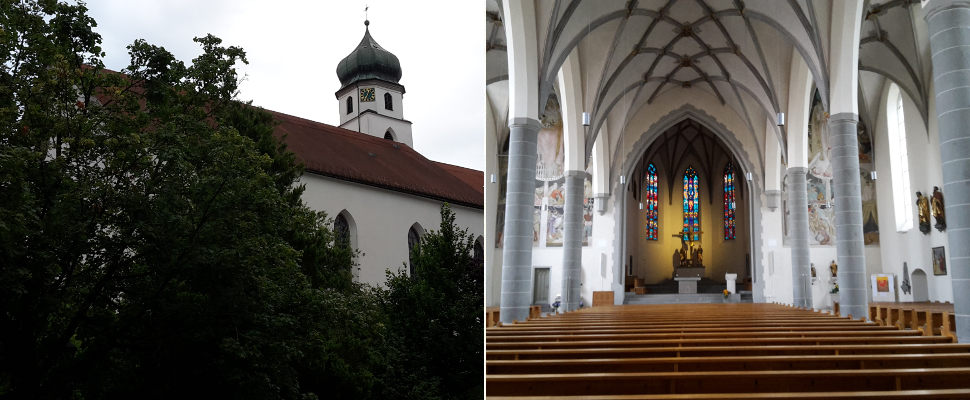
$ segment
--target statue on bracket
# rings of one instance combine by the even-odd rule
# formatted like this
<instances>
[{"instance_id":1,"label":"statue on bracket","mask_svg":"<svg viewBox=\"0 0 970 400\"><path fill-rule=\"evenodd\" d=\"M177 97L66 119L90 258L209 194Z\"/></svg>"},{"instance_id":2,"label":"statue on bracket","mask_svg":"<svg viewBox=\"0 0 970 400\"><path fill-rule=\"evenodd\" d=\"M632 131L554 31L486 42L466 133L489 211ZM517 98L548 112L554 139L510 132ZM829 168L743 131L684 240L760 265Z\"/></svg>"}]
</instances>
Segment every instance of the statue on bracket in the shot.
<instances>
[{"instance_id":1,"label":"statue on bracket","mask_svg":"<svg viewBox=\"0 0 970 400\"><path fill-rule=\"evenodd\" d=\"M837 277L838 267L837 263L833 259L830 265L830 271L832 279Z\"/></svg>"},{"instance_id":2,"label":"statue on bracket","mask_svg":"<svg viewBox=\"0 0 970 400\"><path fill-rule=\"evenodd\" d=\"M932 205L933 215L936 221L935 228L942 233L946 228L946 220L944 208L944 202L942 193L938 187L934 186L934 189L932 197Z\"/></svg>"},{"instance_id":3,"label":"statue on bracket","mask_svg":"<svg viewBox=\"0 0 970 400\"><path fill-rule=\"evenodd\" d=\"M929 202L927 197L923 196L921 192L917 191L916 194L917 199L916 204L918 208L919 229L922 233L927 234L930 232L930 217Z\"/></svg>"}]
</instances>

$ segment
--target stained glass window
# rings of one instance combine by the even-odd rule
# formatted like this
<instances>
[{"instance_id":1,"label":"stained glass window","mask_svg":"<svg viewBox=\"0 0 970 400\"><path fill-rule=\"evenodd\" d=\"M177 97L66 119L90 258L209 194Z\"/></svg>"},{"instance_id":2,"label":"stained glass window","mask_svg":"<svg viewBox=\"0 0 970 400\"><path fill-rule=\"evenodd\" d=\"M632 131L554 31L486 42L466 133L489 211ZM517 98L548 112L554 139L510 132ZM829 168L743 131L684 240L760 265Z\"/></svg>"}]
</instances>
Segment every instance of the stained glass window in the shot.
<instances>
[{"instance_id":1,"label":"stained glass window","mask_svg":"<svg viewBox=\"0 0 970 400\"><path fill-rule=\"evenodd\" d=\"M658 215L659 211L658 194L658 181L656 169L654 164L650 163L647 168L647 172L644 181L644 208L646 211L646 236L647 240L658 240Z\"/></svg>"},{"instance_id":2,"label":"stained glass window","mask_svg":"<svg viewBox=\"0 0 970 400\"><path fill-rule=\"evenodd\" d=\"M736 235L735 228L735 213L736 209L735 192L735 172L732 163L729 162L725 168L723 178L723 199L724 219L724 239L727 240L735 239Z\"/></svg>"},{"instance_id":3,"label":"stained glass window","mask_svg":"<svg viewBox=\"0 0 970 400\"><path fill-rule=\"evenodd\" d=\"M695 171L690 165L685 172L683 180L684 184L683 189L683 232L701 232L700 220L699 185L699 180ZM700 240L700 235L694 234L692 240Z\"/></svg>"}]
</instances>

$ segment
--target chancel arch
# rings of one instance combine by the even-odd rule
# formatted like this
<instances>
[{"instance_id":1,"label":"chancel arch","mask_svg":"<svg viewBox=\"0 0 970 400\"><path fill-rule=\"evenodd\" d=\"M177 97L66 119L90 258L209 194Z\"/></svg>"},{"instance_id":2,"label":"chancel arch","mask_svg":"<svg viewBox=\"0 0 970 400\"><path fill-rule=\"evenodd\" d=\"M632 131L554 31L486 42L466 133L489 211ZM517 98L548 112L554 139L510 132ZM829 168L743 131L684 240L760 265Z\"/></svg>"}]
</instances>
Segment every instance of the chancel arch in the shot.
<instances>
[{"instance_id":1,"label":"chancel arch","mask_svg":"<svg viewBox=\"0 0 970 400\"><path fill-rule=\"evenodd\" d=\"M724 273L736 273L741 281L752 276L748 266L752 251L749 218L751 213L747 191L737 190L743 183L736 178L731 183L734 224L733 238L725 238L725 173L730 172L733 176L742 175L736 155L715 132L697 120L686 116L653 137L653 141L641 150L634 163L631 178L631 182L641 182L643 186L627 191L628 200L623 208L626 220L625 238L627 259L632 257L632 273L649 285L658 285L655 290L677 290L673 279L676 268L680 267L684 257L693 265L704 268L702 283L724 283ZM650 208L654 194L656 198L656 234L651 230L653 213ZM681 245L686 245L685 254L680 254ZM690 230L690 235L684 235L684 230Z\"/></svg>"}]
</instances>

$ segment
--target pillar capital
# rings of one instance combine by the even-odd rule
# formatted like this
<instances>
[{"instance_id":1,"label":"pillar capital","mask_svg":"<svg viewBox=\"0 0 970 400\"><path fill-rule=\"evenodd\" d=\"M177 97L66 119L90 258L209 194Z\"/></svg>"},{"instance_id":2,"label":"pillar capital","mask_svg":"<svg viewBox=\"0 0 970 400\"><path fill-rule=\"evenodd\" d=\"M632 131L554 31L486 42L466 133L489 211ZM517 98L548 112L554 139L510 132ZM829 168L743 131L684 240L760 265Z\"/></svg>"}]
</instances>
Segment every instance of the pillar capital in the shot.
<instances>
[{"instance_id":1,"label":"pillar capital","mask_svg":"<svg viewBox=\"0 0 970 400\"><path fill-rule=\"evenodd\" d=\"M509 127L513 129L517 128L530 130L531 131L538 132L541 128L541 124L539 120L532 118L520 117L510 118Z\"/></svg>"}]
</instances>

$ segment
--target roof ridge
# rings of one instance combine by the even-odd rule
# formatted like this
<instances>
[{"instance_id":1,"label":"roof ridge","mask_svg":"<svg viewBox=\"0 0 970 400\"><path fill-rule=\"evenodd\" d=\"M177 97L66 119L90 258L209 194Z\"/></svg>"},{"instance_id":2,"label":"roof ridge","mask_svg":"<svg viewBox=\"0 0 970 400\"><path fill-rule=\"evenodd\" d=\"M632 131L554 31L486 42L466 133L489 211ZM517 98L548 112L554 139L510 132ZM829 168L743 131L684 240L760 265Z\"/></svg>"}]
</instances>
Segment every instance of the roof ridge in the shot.
<instances>
[{"instance_id":1,"label":"roof ridge","mask_svg":"<svg viewBox=\"0 0 970 400\"><path fill-rule=\"evenodd\" d=\"M405 143L392 141L367 134L318 121L277 111L262 107L258 107L266 111L284 116L294 120L302 125L310 127L316 127L323 126L334 130L331 133L339 134L354 139L385 145L396 145L406 148L419 155L422 155ZM429 161L434 161L423 157Z\"/></svg>"}]
</instances>

